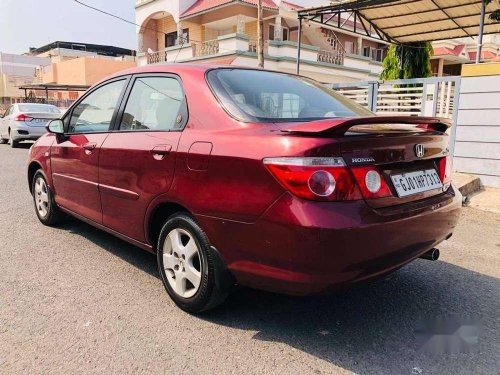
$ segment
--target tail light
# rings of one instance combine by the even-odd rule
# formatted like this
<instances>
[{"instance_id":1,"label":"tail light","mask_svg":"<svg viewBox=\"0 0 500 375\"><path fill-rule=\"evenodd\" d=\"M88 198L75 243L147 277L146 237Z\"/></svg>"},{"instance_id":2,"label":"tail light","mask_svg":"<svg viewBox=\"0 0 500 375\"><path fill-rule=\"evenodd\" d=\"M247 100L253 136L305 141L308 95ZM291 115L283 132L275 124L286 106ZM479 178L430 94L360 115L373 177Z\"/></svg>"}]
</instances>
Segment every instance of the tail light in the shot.
<instances>
[{"instance_id":1,"label":"tail light","mask_svg":"<svg viewBox=\"0 0 500 375\"><path fill-rule=\"evenodd\" d=\"M393 195L387 183L386 182L374 166L361 166L359 167L352 167L351 170L360 188L362 196L366 199L388 197Z\"/></svg>"},{"instance_id":2,"label":"tail light","mask_svg":"<svg viewBox=\"0 0 500 375\"><path fill-rule=\"evenodd\" d=\"M16 121L20 121L29 122L33 120L33 118L24 114L19 114L13 119Z\"/></svg>"},{"instance_id":3,"label":"tail light","mask_svg":"<svg viewBox=\"0 0 500 375\"><path fill-rule=\"evenodd\" d=\"M289 191L295 195L305 199L321 201L331 201L354 200L362 199L360 192L352 178L350 173L343 159L335 157L281 157L279 158L265 158L263 162L270 171L281 184Z\"/></svg>"},{"instance_id":4,"label":"tail light","mask_svg":"<svg viewBox=\"0 0 500 375\"><path fill-rule=\"evenodd\" d=\"M452 180L452 159L450 155L444 157L439 160L439 174L442 182L445 186L450 184Z\"/></svg>"}]
</instances>

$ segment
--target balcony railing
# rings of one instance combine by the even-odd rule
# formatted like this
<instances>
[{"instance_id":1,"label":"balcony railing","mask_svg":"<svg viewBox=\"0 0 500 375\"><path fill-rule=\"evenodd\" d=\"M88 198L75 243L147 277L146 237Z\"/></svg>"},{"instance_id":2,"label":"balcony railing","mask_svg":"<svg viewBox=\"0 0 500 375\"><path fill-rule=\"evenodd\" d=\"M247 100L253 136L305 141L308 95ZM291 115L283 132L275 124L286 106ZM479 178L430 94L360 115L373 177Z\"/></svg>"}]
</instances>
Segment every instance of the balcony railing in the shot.
<instances>
[{"instance_id":1,"label":"balcony railing","mask_svg":"<svg viewBox=\"0 0 500 375\"><path fill-rule=\"evenodd\" d=\"M165 62L167 61L167 52L166 50L163 50L154 52L148 53L150 52L146 53L147 60L147 64L152 64L156 63Z\"/></svg>"},{"instance_id":2,"label":"balcony railing","mask_svg":"<svg viewBox=\"0 0 500 375\"><path fill-rule=\"evenodd\" d=\"M210 40L208 41L191 43L193 50L193 57L197 57L210 55L214 55L219 53L219 41L217 40Z\"/></svg>"},{"instance_id":3,"label":"balcony railing","mask_svg":"<svg viewBox=\"0 0 500 375\"><path fill-rule=\"evenodd\" d=\"M344 63L344 58L345 54L343 50L335 50L329 51L321 50L319 51L318 52L317 61L320 62L328 63L332 64L343 65Z\"/></svg>"},{"instance_id":4,"label":"balcony railing","mask_svg":"<svg viewBox=\"0 0 500 375\"><path fill-rule=\"evenodd\" d=\"M257 53L258 47L258 41L254 39L250 39L248 42L248 52ZM264 43L264 54L267 54L268 52L269 40L265 40Z\"/></svg>"}]
</instances>

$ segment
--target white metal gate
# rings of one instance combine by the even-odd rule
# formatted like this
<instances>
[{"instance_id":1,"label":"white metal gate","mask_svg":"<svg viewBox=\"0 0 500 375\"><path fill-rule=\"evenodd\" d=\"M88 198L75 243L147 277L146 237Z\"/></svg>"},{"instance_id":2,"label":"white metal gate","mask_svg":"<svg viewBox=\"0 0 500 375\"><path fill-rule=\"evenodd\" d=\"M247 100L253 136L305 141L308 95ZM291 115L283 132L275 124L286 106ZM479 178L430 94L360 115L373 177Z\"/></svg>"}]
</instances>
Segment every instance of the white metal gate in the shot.
<instances>
[{"instance_id":1,"label":"white metal gate","mask_svg":"<svg viewBox=\"0 0 500 375\"><path fill-rule=\"evenodd\" d=\"M453 125L451 131L450 148L453 153L455 139L456 125L459 103L461 77L454 76L452 77L440 77L386 81L373 81L331 84L326 85L341 93L347 97L366 107L377 114L384 115L445 117L452 120Z\"/></svg>"}]
</instances>

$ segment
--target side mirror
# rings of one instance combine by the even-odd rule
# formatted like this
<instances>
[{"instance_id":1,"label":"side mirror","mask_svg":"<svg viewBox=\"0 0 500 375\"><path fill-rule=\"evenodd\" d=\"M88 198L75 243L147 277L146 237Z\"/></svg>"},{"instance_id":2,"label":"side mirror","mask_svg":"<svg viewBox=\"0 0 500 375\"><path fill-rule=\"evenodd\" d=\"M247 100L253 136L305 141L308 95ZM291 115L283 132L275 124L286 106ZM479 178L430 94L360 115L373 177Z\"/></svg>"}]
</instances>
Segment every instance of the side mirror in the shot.
<instances>
[{"instance_id":1,"label":"side mirror","mask_svg":"<svg viewBox=\"0 0 500 375\"><path fill-rule=\"evenodd\" d=\"M58 135L63 135L64 133L64 124L62 120L58 119L57 119L49 122L46 126L46 130L50 133L52 133Z\"/></svg>"}]
</instances>

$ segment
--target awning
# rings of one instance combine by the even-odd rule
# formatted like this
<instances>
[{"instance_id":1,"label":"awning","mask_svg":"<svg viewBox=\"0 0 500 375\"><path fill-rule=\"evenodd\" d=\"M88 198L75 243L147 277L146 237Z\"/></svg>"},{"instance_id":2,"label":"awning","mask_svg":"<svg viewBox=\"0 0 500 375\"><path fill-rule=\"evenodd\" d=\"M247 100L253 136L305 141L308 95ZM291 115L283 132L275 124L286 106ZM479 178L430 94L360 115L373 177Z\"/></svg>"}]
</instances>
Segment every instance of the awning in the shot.
<instances>
[{"instance_id":1,"label":"awning","mask_svg":"<svg viewBox=\"0 0 500 375\"><path fill-rule=\"evenodd\" d=\"M298 15L301 19L316 22L336 28L342 28L346 26L345 20L349 19L354 22L354 27L350 26L350 31L360 35L373 36L390 43L406 43L449 39L467 37L476 37L480 32L482 0L360 0L358 1L336 1L331 5L299 10ZM489 14L499 7L499 0L493 0L486 8L486 15L484 19L484 34L493 34L500 33L500 23L489 20Z\"/></svg>"},{"instance_id":2,"label":"awning","mask_svg":"<svg viewBox=\"0 0 500 375\"><path fill-rule=\"evenodd\" d=\"M84 91L88 90L91 86L81 85L72 85L50 84L33 84L31 85L26 85L18 86L19 89L24 90L32 90L53 91Z\"/></svg>"}]
</instances>

